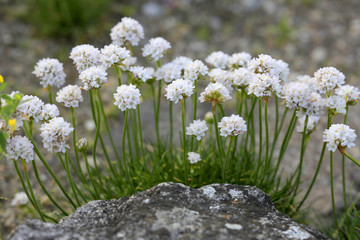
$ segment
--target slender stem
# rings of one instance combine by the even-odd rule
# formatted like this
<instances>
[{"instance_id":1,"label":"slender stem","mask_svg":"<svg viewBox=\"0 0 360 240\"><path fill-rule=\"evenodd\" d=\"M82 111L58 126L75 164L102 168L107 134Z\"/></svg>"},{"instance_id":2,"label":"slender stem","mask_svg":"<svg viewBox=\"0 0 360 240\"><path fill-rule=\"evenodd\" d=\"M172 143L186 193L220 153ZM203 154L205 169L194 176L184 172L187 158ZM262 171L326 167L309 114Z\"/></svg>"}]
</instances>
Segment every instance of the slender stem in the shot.
<instances>
[{"instance_id":1,"label":"slender stem","mask_svg":"<svg viewBox=\"0 0 360 240\"><path fill-rule=\"evenodd\" d=\"M32 164L35 175L38 182L42 189L48 197L53 204L66 216L70 215L58 204L47 190L42 181L39 175L36 164L36 161L32 161Z\"/></svg>"},{"instance_id":2,"label":"slender stem","mask_svg":"<svg viewBox=\"0 0 360 240\"><path fill-rule=\"evenodd\" d=\"M275 125L275 130L276 129L273 140L272 147L270 153L269 161L271 161L275 148L279 134L280 133L285 119L288 111L288 109L289 108L285 107L280 123L280 125L276 130L277 125L278 126L277 122Z\"/></svg>"},{"instance_id":3,"label":"slender stem","mask_svg":"<svg viewBox=\"0 0 360 240\"><path fill-rule=\"evenodd\" d=\"M95 101L97 117L96 124L96 132L94 141L93 145L93 149L92 153L94 164L98 177L100 183L102 184L100 173L97 163L96 148L100 133L101 119L100 114L99 105L97 101Z\"/></svg>"},{"instance_id":4,"label":"slender stem","mask_svg":"<svg viewBox=\"0 0 360 240\"><path fill-rule=\"evenodd\" d=\"M193 101L193 120L196 120L197 114L197 92L198 86L198 82L197 78L194 82L194 86ZM193 151L194 137L191 137L191 139L190 150Z\"/></svg>"},{"instance_id":5,"label":"slender stem","mask_svg":"<svg viewBox=\"0 0 360 240\"><path fill-rule=\"evenodd\" d=\"M86 165L86 167L90 180L91 183L97 198L98 199L100 199L100 196L95 185L95 182L91 172L87 157L87 154L84 152L83 151L82 155Z\"/></svg>"},{"instance_id":6,"label":"slender stem","mask_svg":"<svg viewBox=\"0 0 360 240\"><path fill-rule=\"evenodd\" d=\"M346 185L346 175L345 166L346 168L345 161L345 157L346 156L342 155L342 181L343 193L343 197L345 209L347 206L347 202ZM348 103L346 106L346 112L343 120L343 124L347 124L348 107Z\"/></svg>"},{"instance_id":7,"label":"slender stem","mask_svg":"<svg viewBox=\"0 0 360 240\"><path fill-rule=\"evenodd\" d=\"M27 126L26 127L26 122L24 122L23 127L27 137L28 137L32 144L33 144L34 148L35 151L40 160L48 171L63 193L73 207L76 209L76 205L68 194L64 187L62 185L59 180L54 173L42 155L37 146L31 135Z\"/></svg>"},{"instance_id":8,"label":"slender stem","mask_svg":"<svg viewBox=\"0 0 360 240\"><path fill-rule=\"evenodd\" d=\"M266 144L265 157L265 167L263 173L262 179L261 180L261 184L265 178L266 174L267 169L268 171L269 163L269 134L268 117L268 100L266 97L264 100L264 108L265 126L265 140Z\"/></svg>"},{"instance_id":9,"label":"slender stem","mask_svg":"<svg viewBox=\"0 0 360 240\"><path fill-rule=\"evenodd\" d=\"M221 118L225 116L225 113L222 105L221 104L217 104L218 108L220 109L221 117Z\"/></svg>"},{"instance_id":10,"label":"slender stem","mask_svg":"<svg viewBox=\"0 0 360 240\"><path fill-rule=\"evenodd\" d=\"M131 191L134 191L133 183L131 178L128 165L127 166L126 151L125 145L126 139L126 134L128 127L128 110L125 110L124 115L123 136L122 134L122 153L123 163L126 173L131 189ZM130 143L131 142L127 143L130 144Z\"/></svg>"},{"instance_id":11,"label":"slender stem","mask_svg":"<svg viewBox=\"0 0 360 240\"><path fill-rule=\"evenodd\" d=\"M121 86L122 85L121 74L121 70L119 66L120 65L115 64L114 67L115 65L115 69L118 81L118 85Z\"/></svg>"},{"instance_id":12,"label":"slender stem","mask_svg":"<svg viewBox=\"0 0 360 240\"><path fill-rule=\"evenodd\" d=\"M169 113L170 129L170 156L172 159L173 145L173 103L171 100L169 103Z\"/></svg>"},{"instance_id":13,"label":"slender stem","mask_svg":"<svg viewBox=\"0 0 360 240\"><path fill-rule=\"evenodd\" d=\"M334 219L336 228L338 228L338 220L336 212L335 202L334 195L334 191L333 174L333 153L334 152L330 151L330 173L331 189L331 195L332 207Z\"/></svg>"},{"instance_id":14,"label":"slender stem","mask_svg":"<svg viewBox=\"0 0 360 240\"><path fill-rule=\"evenodd\" d=\"M342 152L342 153L353 162L358 166L360 167L360 163L356 160L350 155L345 151Z\"/></svg>"},{"instance_id":15,"label":"slender stem","mask_svg":"<svg viewBox=\"0 0 360 240\"><path fill-rule=\"evenodd\" d=\"M137 130L138 125L136 119L136 111L132 111L131 109L130 114L130 118L131 124L129 124L129 129L128 129L130 132L130 127L131 125L133 139L134 143L135 152L136 160L134 161L140 161L140 149Z\"/></svg>"},{"instance_id":16,"label":"slender stem","mask_svg":"<svg viewBox=\"0 0 360 240\"><path fill-rule=\"evenodd\" d=\"M158 150L160 151L160 155L161 155L161 151L162 151L160 143L160 139L159 126L159 116L160 112L161 96L162 84L162 80L159 80L158 87L158 93L157 97L159 98L157 98L156 119L157 119L156 124L157 125L156 128L158 132L159 139L159 143L158 145L159 149Z\"/></svg>"},{"instance_id":17,"label":"slender stem","mask_svg":"<svg viewBox=\"0 0 360 240\"><path fill-rule=\"evenodd\" d=\"M53 104L52 90L50 85L49 84L47 88L49 95L49 103L52 104Z\"/></svg>"},{"instance_id":18,"label":"slender stem","mask_svg":"<svg viewBox=\"0 0 360 240\"><path fill-rule=\"evenodd\" d=\"M221 138L219 132L217 120L216 109L216 104L213 100L212 105L212 110L214 121L214 125L216 137L217 144L218 146L220 162L220 167L223 166L223 156L224 156L222 147Z\"/></svg>"},{"instance_id":19,"label":"slender stem","mask_svg":"<svg viewBox=\"0 0 360 240\"><path fill-rule=\"evenodd\" d=\"M230 137L229 142L228 148L225 160L222 167L222 178L224 183L226 182L225 180L227 165L229 159L229 155L231 150L231 146L233 141L233 137Z\"/></svg>"},{"instance_id":20,"label":"slender stem","mask_svg":"<svg viewBox=\"0 0 360 240\"><path fill-rule=\"evenodd\" d=\"M257 182L258 175L260 168L261 164L262 150L262 103L259 99L258 113L259 117L258 121L259 123L259 150L258 155L257 166L255 174L255 185Z\"/></svg>"},{"instance_id":21,"label":"slender stem","mask_svg":"<svg viewBox=\"0 0 360 240\"><path fill-rule=\"evenodd\" d=\"M155 118L155 128L157 143L159 154L160 155L161 155L160 152L160 140L159 131L159 127L158 120L159 122L158 115L156 113L157 111L156 100L154 84L150 84L153 98L154 116Z\"/></svg>"},{"instance_id":22,"label":"slender stem","mask_svg":"<svg viewBox=\"0 0 360 240\"><path fill-rule=\"evenodd\" d=\"M181 108L182 124L182 128L183 146L183 161L185 169L185 182L188 183L188 165L187 156L187 152L186 145L187 147L186 138L186 120L185 103L185 99L181 99Z\"/></svg>"},{"instance_id":23,"label":"slender stem","mask_svg":"<svg viewBox=\"0 0 360 240\"><path fill-rule=\"evenodd\" d=\"M73 194L78 205L79 207L81 204L77 195L77 194L73 180L71 174L69 164L68 150L67 152L66 150L65 155L65 162L66 170L70 184L71 188L72 188ZM58 154L60 157L61 159L61 155L59 152Z\"/></svg>"},{"instance_id":24,"label":"slender stem","mask_svg":"<svg viewBox=\"0 0 360 240\"><path fill-rule=\"evenodd\" d=\"M146 170L145 154L143 143L142 129L141 124L141 118L140 109L140 105L137 105L137 116L138 126L140 141L142 155L144 163L145 168Z\"/></svg>"}]
</instances>

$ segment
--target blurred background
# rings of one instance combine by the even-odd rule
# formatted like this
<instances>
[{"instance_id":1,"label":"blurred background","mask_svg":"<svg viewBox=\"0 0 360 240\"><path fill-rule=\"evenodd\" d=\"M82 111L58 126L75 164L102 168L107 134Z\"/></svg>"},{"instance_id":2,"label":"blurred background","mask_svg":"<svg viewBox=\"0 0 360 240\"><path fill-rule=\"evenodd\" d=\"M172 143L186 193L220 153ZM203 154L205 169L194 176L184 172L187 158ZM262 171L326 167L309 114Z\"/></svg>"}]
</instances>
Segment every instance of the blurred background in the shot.
<instances>
[{"instance_id":1,"label":"blurred background","mask_svg":"<svg viewBox=\"0 0 360 240\"><path fill-rule=\"evenodd\" d=\"M164 63L180 55L202 60L213 51L220 50L228 54L245 51L254 56L260 53L269 54L288 63L293 75L300 74L312 75L319 67L334 66L345 74L347 83L359 87L360 67L360 0L224 0L220 1L200 0L151 0L147 1L131 0L0 0L0 71L11 90L17 90L25 94L33 94L46 99L46 93L41 90L38 79L31 73L36 62L40 59L46 57L58 58L64 65L68 84L77 82L77 74L68 56L72 48L78 44L88 43L100 48L111 42L109 35L111 28L125 16L133 17L144 26L145 38L140 45L140 49L150 38L160 36L165 38L172 44L172 48L165 58ZM325 163L321 171L321 176L309 200L315 210L314 217L323 216L326 222L326 216L330 216L329 167ZM13 227L25 218L34 217L30 209L26 210L10 207L10 200L0 199L0 238L6 236ZM12 166L3 159L0 163L0 197L11 199L21 188ZM308 180L312 176L321 147L315 144L308 147L306 163L304 167L304 181ZM298 159L298 139L294 138L290 146L285 167L290 169L298 164L291 159ZM360 169L353 168L350 162L347 167L351 169L347 185L353 184L353 191L360 190ZM359 107L351 108L349 124L360 135ZM341 195L340 157L334 181L339 185L338 194ZM322 141L321 134L325 126L324 121L314 136L315 141ZM354 155L360 157L359 140L356 147L349 151ZM341 208L341 200L339 196L337 205Z\"/></svg>"}]
</instances>

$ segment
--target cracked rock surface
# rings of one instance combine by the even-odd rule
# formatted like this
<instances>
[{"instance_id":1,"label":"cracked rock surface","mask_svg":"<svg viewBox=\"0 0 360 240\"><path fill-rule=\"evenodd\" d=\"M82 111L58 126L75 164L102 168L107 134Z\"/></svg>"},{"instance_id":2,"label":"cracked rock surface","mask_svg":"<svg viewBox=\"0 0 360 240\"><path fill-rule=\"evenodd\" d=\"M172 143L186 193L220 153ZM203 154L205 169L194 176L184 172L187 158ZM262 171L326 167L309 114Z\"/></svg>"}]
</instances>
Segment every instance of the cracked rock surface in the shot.
<instances>
[{"instance_id":1,"label":"cracked rock surface","mask_svg":"<svg viewBox=\"0 0 360 240\"><path fill-rule=\"evenodd\" d=\"M59 239L63 240L72 239L95 239L99 240L106 239L185 239L222 239L226 240L239 239L329 239L317 231L306 226L295 222L285 215L276 210L269 196L255 187L224 184L214 184L205 186L199 189L193 189L182 184L174 183L162 183L148 190L137 193L130 197L124 197L117 200L101 200L89 202L76 210L73 214L61 220L59 224L45 223L38 220L29 220L16 228L10 236L8 240L28 240L33 239L40 240Z\"/></svg>"}]
</instances>

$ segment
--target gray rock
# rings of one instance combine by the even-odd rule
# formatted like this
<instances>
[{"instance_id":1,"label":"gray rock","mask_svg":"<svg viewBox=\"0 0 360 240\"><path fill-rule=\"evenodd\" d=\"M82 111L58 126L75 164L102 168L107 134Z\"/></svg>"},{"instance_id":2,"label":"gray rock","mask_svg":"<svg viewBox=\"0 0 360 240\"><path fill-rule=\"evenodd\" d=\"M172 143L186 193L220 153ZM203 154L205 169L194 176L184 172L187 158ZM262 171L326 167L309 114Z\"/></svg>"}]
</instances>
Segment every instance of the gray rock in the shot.
<instances>
[{"instance_id":1,"label":"gray rock","mask_svg":"<svg viewBox=\"0 0 360 240\"><path fill-rule=\"evenodd\" d=\"M106 200L93 201L79 208L71 215L61 220L59 224L45 223L38 220L29 220L24 224L17 227L10 236L9 240L19 240L34 239L38 240L59 239L63 240L70 239L98 239L180 239L222 239L226 240L239 239L329 239L317 231L293 221L276 210L268 195L255 187L224 184L213 184L197 189L193 189L182 184L172 183L162 183L148 190L116 200Z\"/></svg>"}]
</instances>

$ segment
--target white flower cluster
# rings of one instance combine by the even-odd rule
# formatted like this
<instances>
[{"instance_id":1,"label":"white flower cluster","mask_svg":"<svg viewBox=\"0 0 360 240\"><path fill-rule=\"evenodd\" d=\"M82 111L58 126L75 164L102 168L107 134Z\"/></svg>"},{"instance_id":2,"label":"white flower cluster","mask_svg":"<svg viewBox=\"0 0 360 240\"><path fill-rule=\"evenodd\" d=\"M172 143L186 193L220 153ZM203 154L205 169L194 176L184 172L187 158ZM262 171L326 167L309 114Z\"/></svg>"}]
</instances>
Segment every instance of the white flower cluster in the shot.
<instances>
[{"instance_id":1,"label":"white flower cluster","mask_svg":"<svg viewBox=\"0 0 360 240\"><path fill-rule=\"evenodd\" d=\"M230 58L229 59L229 63L230 67L234 69L241 68L246 68L248 64L248 63L252 58L250 54L245 52L239 52L241 53L236 53L232 54Z\"/></svg>"},{"instance_id":2,"label":"white flower cluster","mask_svg":"<svg viewBox=\"0 0 360 240\"><path fill-rule=\"evenodd\" d=\"M308 97L307 100L307 104L306 108L300 109L302 110L298 113L304 113L310 116L318 116L322 115L326 104L326 99L323 99L319 93L315 92L311 92Z\"/></svg>"},{"instance_id":3,"label":"white flower cluster","mask_svg":"<svg viewBox=\"0 0 360 240\"><path fill-rule=\"evenodd\" d=\"M339 87L346 82L344 81L345 77L344 74L340 72L340 71L333 67L323 67L325 68L321 68L314 73L315 81L316 81L316 85L320 92L321 93L327 93L338 87Z\"/></svg>"},{"instance_id":4,"label":"white flower cluster","mask_svg":"<svg viewBox=\"0 0 360 240\"><path fill-rule=\"evenodd\" d=\"M232 98L229 91L223 84L219 83L210 83L200 95L199 99L201 103L202 102L210 102L214 101L217 103L222 103Z\"/></svg>"},{"instance_id":5,"label":"white flower cluster","mask_svg":"<svg viewBox=\"0 0 360 240\"><path fill-rule=\"evenodd\" d=\"M51 119L56 117L60 115L59 111L56 105L54 104L45 104L42 109L41 115L40 116L40 120L43 121L49 121Z\"/></svg>"},{"instance_id":6,"label":"white flower cluster","mask_svg":"<svg viewBox=\"0 0 360 240\"><path fill-rule=\"evenodd\" d=\"M210 80L211 82L215 83L217 82L222 84L230 91L231 91L233 82L232 78L232 74L229 74L231 73L227 71L219 68L215 68L210 70L208 76L209 74Z\"/></svg>"},{"instance_id":7,"label":"white flower cluster","mask_svg":"<svg viewBox=\"0 0 360 240\"><path fill-rule=\"evenodd\" d=\"M139 44L140 40L144 38L144 31L142 25L137 21L133 19L128 17L123 17L120 22L114 26L111 30L110 36L114 44L120 45L121 46L129 44L133 46L137 46Z\"/></svg>"},{"instance_id":8,"label":"white flower cluster","mask_svg":"<svg viewBox=\"0 0 360 240\"><path fill-rule=\"evenodd\" d=\"M311 89L310 89L308 84L303 82L297 81L295 82L291 82L286 84L283 89L283 99L284 97L286 103L286 107L291 108L304 108L306 109L308 105L308 99Z\"/></svg>"},{"instance_id":9,"label":"white flower cluster","mask_svg":"<svg viewBox=\"0 0 360 240\"><path fill-rule=\"evenodd\" d=\"M70 59L72 59L78 71L81 72L88 68L95 66L97 66L101 64L101 55L100 50L91 45L87 44L82 44L84 45L79 45L73 48L71 52L70 53Z\"/></svg>"},{"instance_id":10,"label":"white flower cluster","mask_svg":"<svg viewBox=\"0 0 360 240\"><path fill-rule=\"evenodd\" d=\"M129 71L132 66L134 66L137 61L137 58L135 57L128 57L130 58L126 58L122 63L122 65L120 65L120 68L124 71Z\"/></svg>"},{"instance_id":11,"label":"white flower cluster","mask_svg":"<svg viewBox=\"0 0 360 240\"><path fill-rule=\"evenodd\" d=\"M23 96L19 105L17 106L15 114L21 118L21 120L30 120L27 118L32 118L37 122L42 119L41 115L43 106L44 106L44 102L38 98L39 97L28 95L24 95L26 96Z\"/></svg>"},{"instance_id":12,"label":"white flower cluster","mask_svg":"<svg viewBox=\"0 0 360 240\"><path fill-rule=\"evenodd\" d=\"M80 87L76 85L68 85L57 92L56 101L60 103L63 103L65 107L77 107L79 106L79 102L81 102L84 100L83 99Z\"/></svg>"},{"instance_id":13,"label":"white flower cluster","mask_svg":"<svg viewBox=\"0 0 360 240\"><path fill-rule=\"evenodd\" d=\"M327 98L326 99L326 105L328 112L329 113L334 115L334 116L338 114L346 114L346 102L344 98L340 96L336 95L333 95Z\"/></svg>"},{"instance_id":14,"label":"white flower cluster","mask_svg":"<svg viewBox=\"0 0 360 240\"><path fill-rule=\"evenodd\" d=\"M51 86L59 87L62 86L65 82L66 74L64 73L63 64L61 63L56 59L49 58L45 58L40 60L36 63L33 73L41 80L40 83L45 89L48 85Z\"/></svg>"},{"instance_id":15,"label":"white flower cluster","mask_svg":"<svg viewBox=\"0 0 360 240\"><path fill-rule=\"evenodd\" d=\"M9 141L6 146L6 155L8 159L14 160L23 159L27 162L34 160L34 150L33 152L34 147L28 138L24 136L13 136Z\"/></svg>"},{"instance_id":16,"label":"white flower cluster","mask_svg":"<svg viewBox=\"0 0 360 240\"><path fill-rule=\"evenodd\" d=\"M54 153L60 152L64 153L66 152L66 148L70 148L69 147L66 143L67 139L68 141L69 136L73 130L73 127L70 127L70 123L66 122L62 117L56 117L47 122L48 123L43 123L40 128L40 136L42 137L42 141L45 149L47 149L49 152Z\"/></svg>"},{"instance_id":17,"label":"white flower cluster","mask_svg":"<svg viewBox=\"0 0 360 240\"><path fill-rule=\"evenodd\" d=\"M86 138L80 138L76 144L76 146L80 153L81 152L86 152L88 148L88 142Z\"/></svg>"},{"instance_id":18,"label":"white flower cluster","mask_svg":"<svg viewBox=\"0 0 360 240\"><path fill-rule=\"evenodd\" d=\"M356 138L356 136L355 131L348 126L344 124L334 124L330 126L330 128L325 130L323 136L323 142L327 142L327 146L329 151L335 152L338 147L342 147L342 148L355 146L354 142Z\"/></svg>"},{"instance_id":19,"label":"white flower cluster","mask_svg":"<svg viewBox=\"0 0 360 240\"><path fill-rule=\"evenodd\" d=\"M200 154L193 152L188 152L188 159L191 164L195 164L200 161L201 161L201 159Z\"/></svg>"},{"instance_id":20,"label":"white flower cluster","mask_svg":"<svg viewBox=\"0 0 360 240\"><path fill-rule=\"evenodd\" d=\"M101 57L102 61L106 68L108 68L114 65L115 64L119 64L123 62L126 59L130 57L130 51L125 48L118 46L120 45L111 44L110 45L104 46L101 50Z\"/></svg>"},{"instance_id":21,"label":"white flower cluster","mask_svg":"<svg viewBox=\"0 0 360 240\"><path fill-rule=\"evenodd\" d=\"M130 72L132 72L135 78L142 81L142 82L146 82L148 80L153 78L155 73L154 69L150 67L145 67L147 68L140 66L133 66L135 67L130 67Z\"/></svg>"},{"instance_id":22,"label":"white flower cluster","mask_svg":"<svg viewBox=\"0 0 360 240\"><path fill-rule=\"evenodd\" d=\"M311 133L315 130L316 126L320 120L320 117L318 116L308 116L308 121L306 129L306 134L310 134ZM306 115L301 115L303 116L298 117L298 122L296 128L297 132L301 133L303 132L306 118Z\"/></svg>"},{"instance_id":23,"label":"white flower cluster","mask_svg":"<svg viewBox=\"0 0 360 240\"><path fill-rule=\"evenodd\" d=\"M241 68L243 67L236 69L232 72L231 71L232 76L232 80L233 84L236 88L247 88L250 82L254 77L255 74L251 72L246 68Z\"/></svg>"},{"instance_id":24,"label":"white flower cluster","mask_svg":"<svg viewBox=\"0 0 360 240\"><path fill-rule=\"evenodd\" d=\"M196 60L192 62L189 62L186 66L184 70L184 78L187 79L194 81L198 79L202 76L206 76L204 75L208 74L208 68L203 62L199 60Z\"/></svg>"},{"instance_id":25,"label":"white flower cluster","mask_svg":"<svg viewBox=\"0 0 360 240\"><path fill-rule=\"evenodd\" d=\"M139 89L134 85L130 84L131 85L122 85L118 87L117 86L116 93L113 94L115 101L115 103L121 111L124 111L128 109L136 109L136 105L140 104L140 98L141 94Z\"/></svg>"},{"instance_id":26,"label":"white flower cluster","mask_svg":"<svg viewBox=\"0 0 360 240\"><path fill-rule=\"evenodd\" d=\"M282 91L282 87L280 83L280 79L278 77L269 75L267 74L255 74L253 78L250 82L248 88L248 94L253 94L258 97L270 97L274 95L275 94L279 96L281 96L280 95Z\"/></svg>"},{"instance_id":27,"label":"white flower cluster","mask_svg":"<svg viewBox=\"0 0 360 240\"><path fill-rule=\"evenodd\" d=\"M190 124L189 127L186 128L186 133L187 135L191 135L196 136L197 140L200 141L202 137L204 137L206 132L208 129L208 127L205 121L206 120L194 120L193 123Z\"/></svg>"},{"instance_id":28,"label":"white flower cluster","mask_svg":"<svg viewBox=\"0 0 360 240\"><path fill-rule=\"evenodd\" d=\"M187 97L191 96L193 93L194 86L192 81L188 80L181 79L177 79L168 85L165 90L166 90L166 94L165 95L169 100L174 102L176 103L180 100Z\"/></svg>"},{"instance_id":29,"label":"white flower cluster","mask_svg":"<svg viewBox=\"0 0 360 240\"><path fill-rule=\"evenodd\" d=\"M281 60L278 60L274 59L269 55L263 54L259 54L258 58L254 58L248 63L248 67L249 71L250 71L257 74L265 74L276 77L286 82L289 72L288 64Z\"/></svg>"},{"instance_id":30,"label":"white flower cluster","mask_svg":"<svg viewBox=\"0 0 360 240\"><path fill-rule=\"evenodd\" d=\"M175 80L181 78L182 70L181 66L178 65L173 63L174 62L170 62L161 66L156 72L156 79L159 80L163 80L167 83L170 83Z\"/></svg>"},{"instance_id":31,"label":"white flower cluster","mask_svg":"<svg viewBox=\"0 0 360 240\"><path fill-rule=\"evenodd\" d=\"M358 88L350 85L343 85L336 89L335 88L335 93L345 99L346 99L347 104L352 105L356 104L356 103L360 97L360 92Z\"/></svg>"},{"instance_id":32,"label":"white flower cluster","mask_svg":"<svg viewBox=\"0 0 360 240\"><path fill-rule=\"evenodd\" d=\"M238 115L235 115L233 114L229 117L223 117L221 121L219 122L218 127L219 129L220 127L220 135L225 137L232 136L237 136L247 131L247 127L246 123L244 119Z\"/></svg>"},{"instance_id":33,"label":"white flower cluster","mask_svg":"<svg viewBox=\"0 0 360 240\"><path fill-rule=\"evenodd\" d=\"M297 81L305 83L309 85L309 87L313 88L316 85L315 78L308 75L299 75L296 77ZM313 90L316 91L316 89Z\"/></svg>"},{"instance_id":34,"label":"white flower cluster","mask_svg":"<svg viewBox=\"0 0 360 240\"><path fill-rule=\"evenodd\" d=\"M87 69L80 73L79 78L83 83L84 85L83 89L86 90L94 89L99 88L102 84L107 82L107 74L106 70L102 67L101 67L94 66Z\"/></svg>"},{"instance_id":35,"label":"white flower cluster","mask_svg":"<svg viewBox=\"0 0 360 240\"><path fill-rule=\"evenodd\" d=\"M156 61L163 57L167 50L171 48L171 47L170 43L166 40L160 37L156 37L149 40L149 41L142 49L142 55L145 57L149 57L151 60Z\"/></svg>"},{"instance_id":36,"label":"white flower cluster","mask_svg":"<svg viewBox=\"0 0 360 240\"><path fill-rule=\"evenodd\" d=\"M230 57L229 55L224 53L225 52L219 51L215 51L217 52L212 52L205 60L207 63L216 68L224 69L229 65Z\"/></svg>"},{"instance_id":37,"label":"white flower cluster","mask_svg":"<svg viewBox=\"0 0 360 240\"><path fill-rule=\"evenodd\" d=\"M29 201L29 200L25 192L20 192L16 193L10 204L10 205L14 207L17 206L26 205Z\"/></svg>"},{"instance_id":38,"label":"white flower cluster","mask_svg":"<svg viewBox=\"0 0 360 240\"><path fill-rule=\"evenodd\" d=\"M183 56L178 56L180 57L177 57L171 62L180 68L182 70L184 70L188 64L192 63L193 62L191 58Z\"/></svg>"}]
</instances>

